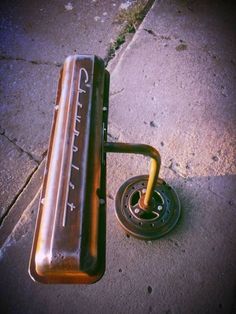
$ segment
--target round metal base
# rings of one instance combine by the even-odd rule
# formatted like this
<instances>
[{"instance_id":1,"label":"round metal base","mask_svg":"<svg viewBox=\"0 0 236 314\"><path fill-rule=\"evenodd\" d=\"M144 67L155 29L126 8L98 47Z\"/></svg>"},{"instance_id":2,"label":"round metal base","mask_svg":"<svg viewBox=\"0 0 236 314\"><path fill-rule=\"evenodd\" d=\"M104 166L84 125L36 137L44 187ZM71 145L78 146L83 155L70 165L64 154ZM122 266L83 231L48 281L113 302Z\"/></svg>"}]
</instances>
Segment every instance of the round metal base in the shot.
<instances>
[{"instance_id":1,"label":"round metal base","mask_svg":"<svg viewBox=\"0 0 236 314\"><path fill-rule=\"evenodd\" d=\"M116 215L121 225L125 230L129 234L140 239L147 240L153 240L161 237L171 231L177 223L180 216L180 211L181 211L179 199L175 191L162 179L158 179L152 198L152 204L150 210L144 210L142 205L147 186L148 176L144 175L131 178L124 183L117 192L116 199Z\"/></svg>"}]
</instances>

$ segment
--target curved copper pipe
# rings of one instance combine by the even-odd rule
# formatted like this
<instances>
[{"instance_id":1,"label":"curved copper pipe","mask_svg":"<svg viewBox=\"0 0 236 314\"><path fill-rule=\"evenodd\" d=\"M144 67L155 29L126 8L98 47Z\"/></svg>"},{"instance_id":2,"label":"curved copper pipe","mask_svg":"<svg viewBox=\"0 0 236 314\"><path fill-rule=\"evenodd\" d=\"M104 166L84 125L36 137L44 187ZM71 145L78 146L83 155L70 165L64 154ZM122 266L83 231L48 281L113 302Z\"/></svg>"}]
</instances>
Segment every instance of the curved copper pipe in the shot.
<instances>
[{"instance_id":1,"label":"curved copper pipe","mask_svg":"<svg viewBox=\"0 0 236 314\"><path fill-rule=\"evenodd\" d=\"M106 142L105 144L104 142L104 148L105 152L120 153L125 153L140 154L151 157L151 162L148 181L147 188L144 200L144 204L146 211L150 208L152 196L159 174L161 162L161 158L159 153L156 149L151 146L144 144L136 144L120 143L118 142L114 143L110 142Z\"/></svg>"}]
</instances>

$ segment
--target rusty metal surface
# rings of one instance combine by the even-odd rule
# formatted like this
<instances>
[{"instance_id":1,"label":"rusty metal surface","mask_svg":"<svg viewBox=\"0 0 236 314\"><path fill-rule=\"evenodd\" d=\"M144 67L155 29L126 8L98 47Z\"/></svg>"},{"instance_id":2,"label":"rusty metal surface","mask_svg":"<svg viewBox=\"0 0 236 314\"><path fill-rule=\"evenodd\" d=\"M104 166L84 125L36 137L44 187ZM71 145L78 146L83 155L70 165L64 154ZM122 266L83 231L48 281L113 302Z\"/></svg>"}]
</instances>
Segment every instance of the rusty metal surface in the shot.
<instances>
[{"instance_id":1,"label":"rusty metal surface","mask_svg":"<svg viewBox=\"0 0 236 314\"><path fill-rule=\"evenodd\" d=\"M116 196L116 216L123 229L129 234L141 240L155 240L169 233L176 225L180 217L181 211L181 205L178 196L173 188L160 178L155 182L155 186L152 198L151 210L147 211L143 209L142 202L145 196L148 184L149 177L145 175L135 177L131 178L122 184Z\"/></svg>"},{"instance_id":2,"label":"rusty metal surface","mask_svg":"<svg viewBox=\"0 0 236 314\"><path fill-rule=\"evenodd\" d=\"M106 132L108 105L109 75L105 70L103 61L94 56L72 56L67 58L62 69L59 82L54 116L50 139L47 161L39 210L36 226L29 270L31 277L38 281L48 283L91 283L96 281L103 275L105 268L105 163L105 155L103 151L103 142L106 138Z\"/></svg>"}]
</instances>

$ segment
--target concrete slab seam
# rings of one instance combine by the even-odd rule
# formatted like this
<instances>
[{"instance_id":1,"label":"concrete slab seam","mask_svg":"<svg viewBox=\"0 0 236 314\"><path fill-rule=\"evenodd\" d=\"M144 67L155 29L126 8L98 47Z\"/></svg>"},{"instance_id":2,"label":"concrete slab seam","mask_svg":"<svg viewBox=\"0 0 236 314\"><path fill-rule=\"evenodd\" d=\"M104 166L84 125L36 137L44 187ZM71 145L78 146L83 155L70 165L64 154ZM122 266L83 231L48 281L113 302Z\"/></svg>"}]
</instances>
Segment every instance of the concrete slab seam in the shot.
<instances>
[{"instance_id":1,"label":"concrete slab seam","mask_svg":"<svg viewBox=\"0 0 236 314\"><path fill-rule=\"evenodd\" d=\"M62 63L58 62L55 61L55 62L56 63L47 61L39 60L29 60L19 57L13 57L5 55L0 55L0 60L15 61L21 61L30 63L36 65L49 65L58 67L62 66Z\"/></svg>"},{"instance_id":2,"label":"concrete slab seam","mask_svg":"<svg viewBox=\"0 0 236 314\"><path fill-rule=\"evenodd\" d=\"M18 199L24 191L26 187L30 184L31 180L31 179L33 176L37 171L39 167L39 164L31 173L26 180L24 185L23 186L16 195L9 206L7 208L5 214L1 217L0 222L0 226L2 225L5 219L8 215L9 214L11 209L14 205Z\"/></svg>"},{"instance_id":3,"label":"concrete slab seam","mask_svg":"<svg viewBox=\"0 0 236 314\"><path fill-rule=\"evenodd\" d=\"M4 256L4 252L5 252L7 248L14 244L27 234L28 231L26 231L26 233L22 234L21 232L19 240L18 238L17 240L15 236L18 229L19 228L24 225L25 226L28 219L27 213L29 209L35 201L36 199L39 195L41 191L42 186L42 184L32 200L28 205L18 222L13 229L10 235L9 235L4 243L0 249L0 261L2 260Z\"/></svg>"},{"instance_id":4,"label":"concrete slab seam","mask_svg":"<svg viewBox=\"0 0 236 314\"><path fill-rule=\"evenodd\" d=\"M4 129L0 126L0 129L4 131L0 134L1 135L5 137L5 138L15 146L16 146L17 149L20 150L21 153L25 153L29 158L39 165L41 161L36 159L32 154L26 151L14 141L9 138L6 134ZM44 154L43 155L44 157Z\"/></svg>"}]
</instances>

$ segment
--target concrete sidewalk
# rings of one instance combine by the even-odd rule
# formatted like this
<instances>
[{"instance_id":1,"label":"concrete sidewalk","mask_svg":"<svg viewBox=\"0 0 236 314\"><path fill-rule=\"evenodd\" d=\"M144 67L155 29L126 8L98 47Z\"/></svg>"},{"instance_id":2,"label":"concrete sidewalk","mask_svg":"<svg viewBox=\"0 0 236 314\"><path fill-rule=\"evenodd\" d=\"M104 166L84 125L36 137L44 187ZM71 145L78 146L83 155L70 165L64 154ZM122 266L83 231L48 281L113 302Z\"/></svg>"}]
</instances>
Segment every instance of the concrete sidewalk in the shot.
<instances>
[{"instance_id":1,"label":"concrete sidewalk","mask_svg":"<svg viewBox=\"0 0 236 314\"><path fill-rule=\"evenodd\" d=\"M146 143L159 149L162 157L161 176L178 191L183 210L181 219L175 230L161 240L150 242L140 241L126 235L118 225L114 212L114 200L116 191L126 178L147 172L148 160L141 157L114 155L108 156L107 225L107 265L105 276L93 286L63 285L44 286L34 283L27 274L27 270L38 203L38 192L33 199L26 198L18 201L26 208L15 228L2 247L0 256L1 286L0 303L6 313L189 313L234 313L236 261L235 240L236 223L235 206L235 176L236 172L235 157L236 78L235 73L235 6L229 2L211 1L200 3L193 1L156 1L111 73L109 136L111 141ZM31 182L36 191L41 181L43 165L38 166L43 156L33 150L24 157L29 161L21 161L29 168L38 167ZM53 75L50 69L45 68L41 75ZM27 145L34 145L34 136Z\"/></svg>"},{"instance_id":2,"label":"concrete sidewalk","mask_svg":"<svg viewBox=\"0 0 236 314\"><path fill-rule=\"evenodd\" d=\"M34 2L25 0L20 2L15 1L9 5L7 1L1 1L0 8L1 15L0 42L0 75L1 79L0 92L0 161L1 165L0 174L0 222L11 212L16 201L38 168L47 151L48 140L50 131L58 78L61 64L68 55L79 53L84 54L96 54L106 60L109 56L109 48L111 43L115 41L123 26L123 21L116 21L122 8L130 9L132 1L88 1L46 1ZM16 222L18 218L22 211L18 209L16 215Z\"/></svg>"}]
</instances>

